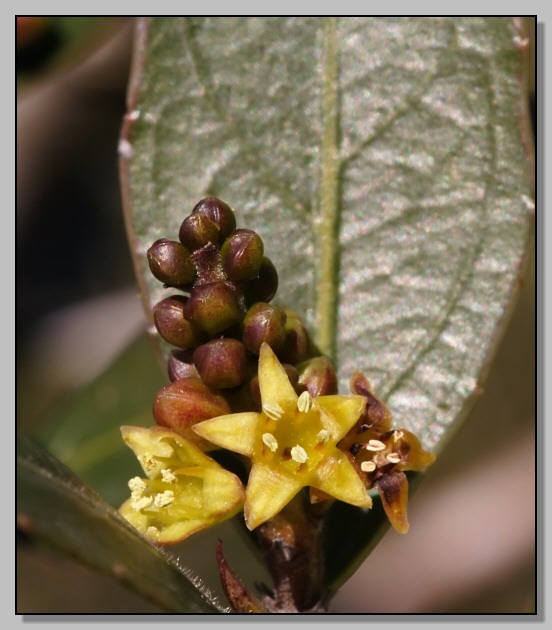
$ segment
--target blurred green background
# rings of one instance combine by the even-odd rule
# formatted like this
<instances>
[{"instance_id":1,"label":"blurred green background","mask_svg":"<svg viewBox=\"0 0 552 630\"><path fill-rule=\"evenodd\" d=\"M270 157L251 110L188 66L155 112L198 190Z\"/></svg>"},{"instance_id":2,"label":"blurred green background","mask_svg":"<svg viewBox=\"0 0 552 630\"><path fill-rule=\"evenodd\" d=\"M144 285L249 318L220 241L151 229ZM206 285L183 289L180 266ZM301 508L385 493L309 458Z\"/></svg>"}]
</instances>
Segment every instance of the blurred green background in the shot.
<instances>
[{"instance_id":1,"label":"blurred green background","mask_svg":"<svg viewBox=\"0 0 552 630\"><path fill-rule=\"evenodd\" d=\"M17 27L17 337L18 427L40 441L53 441L56 455L94 486L97 482L104 490L104 498L116 505L126 493L125 476L133 457L119 449L118 435L112 429L116 417L148 426L150 402L165 378L143 336L145 321L137 291L123 223L117 168L117 147L131 62L132 18L20 18ZM533 612L535 605L535 277L532 255L522 282L520 298L493 363L483 396L463 426L425 477L410 507L411 532L405 537L389 531L374 552L333 601L332 612L469 613ZM22 535L17 549L17 609L19 613L143 613L157 610L107 577L100 576ZM222 535L220 529L215 536L201 535L179 551L183 563L204 574L208 585L219 592L212 541ZM58 420L68 423L88 416L80 437L88 446L75 454L73 437L66 442ZM109 468L110 485L95 465L94 452L115 447ZM241 558L232 558L232 527L223 528L226 554L239 571L256 571ZM103 375L113 360L131 346L123 365ZM534 20L526 22L534 43ZM205 548L210 545L213 552L205 564Z\"/></svg>"}]
</instances>

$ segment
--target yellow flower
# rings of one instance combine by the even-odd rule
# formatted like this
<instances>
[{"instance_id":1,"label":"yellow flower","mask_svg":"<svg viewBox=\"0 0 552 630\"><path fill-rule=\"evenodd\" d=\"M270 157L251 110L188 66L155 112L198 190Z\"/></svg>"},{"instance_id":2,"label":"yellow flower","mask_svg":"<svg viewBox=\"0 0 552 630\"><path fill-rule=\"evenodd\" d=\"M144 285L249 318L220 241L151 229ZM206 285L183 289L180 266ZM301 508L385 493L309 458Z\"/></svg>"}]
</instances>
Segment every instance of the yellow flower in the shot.
<instances>
[{"instance_id":1,"label":"yellow flower","mask_svg":"<svg viewBox=\"0 0 552 630\"><path fill-rule=\"evenodd\" d=\"M232 516L242 508L244 497L243 486L236 476L223 468L193 445L172 431L159 427L148 428L127 426L121 428L123 439L134 452L146 475L146 479L135 477L129 481L131 496L120 508L121 515L146 537L156 543L165 544L176 543L193 534Z\"/></svg>"},{"instance_id":2,"label":"yellow flower","mask_svg":"<svg viewBox=\"0 0 552 630\"><path fill-rule=\"evenodd\" d=\"M245 455L253 461L247 485L244 510L246 523L249 529L254 529L279 512L305 486L314 487L335 498L354 505L369 508L372 502L358 474L346 455L336 447L337 443L355 424L365 409L365 397L357 395L332 395L313 398L306 391L298 397L284 369L267 343L261 346L259 361L259 384L262 403L262 413L244 412L217 417L195 424L192 429L205 439L219 446Z\"/></svg>"}]
</instances>

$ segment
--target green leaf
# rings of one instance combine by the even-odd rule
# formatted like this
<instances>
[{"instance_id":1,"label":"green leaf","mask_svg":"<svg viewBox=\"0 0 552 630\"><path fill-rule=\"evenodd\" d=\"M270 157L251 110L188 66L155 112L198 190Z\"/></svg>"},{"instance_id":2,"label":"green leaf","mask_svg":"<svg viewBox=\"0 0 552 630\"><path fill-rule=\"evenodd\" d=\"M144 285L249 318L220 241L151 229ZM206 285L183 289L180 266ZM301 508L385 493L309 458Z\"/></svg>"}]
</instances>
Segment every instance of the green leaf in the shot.
<instances>
[{"instance_id":1,"label":"green leaf","mask_svg":"<svg viewBox=\"0 0 552 630\"><path fill-rule=\"evenodd\" d=\"M180 223L199 199L208 194L219 196L235 209L239 226L257 230L281 277L277 300L303 315L320 348L335 359L343 392L354 371L363 371L393 412L396 424L416 432L427 449L440 452L477 396L518 287L526 250L532 238L534 208L530 167L531 146L523 69L524 36L517 21L503 17L439 18L282 18L190 18L143 19L137 23L136 57L120 151L128 229L145 306L151 320L151 306L167 294L149 272L144 252L157 237L177 238ZM372 540L359 515L350 542L359 552L340 555L339 544L329 542L327 584L336 589L370 546Z\"/></svg>"},{"instance_id":2,"label":"green leaf","mask_svg":"<svg viewBox=\"0 0 552 630\"><path fill-rule=\"evenodd\" d=\"M17 445L18 457L18 522L29 535L40 537L84 563L117 579L164 610L176 613L217 613L225 611L174 558L159 551L143 539L108 505L78 479L73 473L41 447L24 436L19 436Z\"/></svg>"}]
</instances>

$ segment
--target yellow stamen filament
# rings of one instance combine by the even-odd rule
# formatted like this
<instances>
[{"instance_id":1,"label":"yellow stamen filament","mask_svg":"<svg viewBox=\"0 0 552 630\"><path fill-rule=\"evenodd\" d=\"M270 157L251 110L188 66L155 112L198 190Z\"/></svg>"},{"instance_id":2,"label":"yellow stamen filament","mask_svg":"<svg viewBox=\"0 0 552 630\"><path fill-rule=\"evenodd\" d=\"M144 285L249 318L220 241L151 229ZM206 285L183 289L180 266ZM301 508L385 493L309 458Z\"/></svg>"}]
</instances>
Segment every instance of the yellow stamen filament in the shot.
<instances>
[{"instance_id":1,"label":"yellow stamen filament","mask_svg":"<svg viewBox=\"0 0 552 630\"><path fill-rule=\"evenodd\" d=\"M373 472L376 468L376 464L372 461L362 461L360 467L363 472Z\"/></svg>"},{"instance_id":2,"label":"yellow stamen filament","mask_svg":"<svg viewBox=\"0 0 552 630\"><path fill-rule=\"evenodd\" d=\"M170 490L167 490L162 493L156 495L153 502L155 507L161 508L166 506L170 504L174 501L175 497L174 492Z\"/></svg>"},{"instance_id":3,"label":"yellow stamen filament","mask_svg":"<svg viewBox=\"0 0 552 630\"><path fill-rule=\"evenodd\" d=\"M290 450L291 459L296 462L302 464L308 460L308 456L305 450L301 446L297 445Z\"/></svg>"},{"instance_id":4,"label":"yellow stamen filament","mask_svg":"<svg viewBox=\"0 0 552 630\"><path fill-rule=\"evenodd\" d=\"M387 455L386 458L390 463L394 463L395 464L400 462L401 460L401 456L397 453L391 453Z\"/></svg>"},{"instance_id":5,"label":"yellow stamen filament","mask_svg":"<svg viewBox=\"0 0 552 630\"><path fill-rule=\"evenodd\" d=\"M372 439L363 447L368 450L377 452L378 451L384 450L386 448L384 443L379 440L373 439Z\"/></svg>"},{"instance_id":6,"label":"yellow stamen filament","mask_svg":"<svg viewBox=\"0 0 552 630\"><path fill-rule=\"evenodd\" d=\"M265 445L273 452L275 452L278 448L278 443L275 437L270 433L264 433L262 436L262 440Z\"/></svg>"},{"instance_id":7,"label":"yellow stamen filament","mask_svg":"<svg viewBox=\"0 0 552 630\"><path fill-rule=\"evenodd\" d=\"M297 401L297 407L300 412L304 413L308 413L312 407L312 399L308 391L304 391L299 397Z\"/></svg>"},{"instance_id":8,"label":"yellow stamen filament","mask_svg":"<svg viewBox=\"0 0 552 630\"><path fill-rule=\"evenodd\" d=\"M275 420L279 420L282 416L284 412L278 403L274 404L266 403L262 405L263 412L271 419Z\"/></svg>"}]
</instances>

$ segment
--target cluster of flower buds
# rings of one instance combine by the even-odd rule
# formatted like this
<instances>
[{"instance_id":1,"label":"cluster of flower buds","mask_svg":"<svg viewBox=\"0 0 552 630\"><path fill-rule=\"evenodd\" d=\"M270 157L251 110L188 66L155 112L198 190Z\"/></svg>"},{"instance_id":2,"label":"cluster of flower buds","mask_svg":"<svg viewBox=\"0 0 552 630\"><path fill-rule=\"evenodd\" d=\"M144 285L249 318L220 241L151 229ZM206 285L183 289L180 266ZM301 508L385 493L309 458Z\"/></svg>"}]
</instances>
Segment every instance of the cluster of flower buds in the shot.
<instances>
[{"instance_id":1,"label":"cluster of flower buds","mask_svg":"<svg viewBox=\"0 0 552 630\"><path fill-rule=\"evenodd\" d=\"M404 429L392 429L392 418L386 406L371 392L368 382L360 373L352 376L350 395L338 395L337 375L331 361L316 351L298 314L270 303L276 293L279 278L273 264L264 254L264 243L254 231L237 228L233 210L220 199L209 197L199 202L180 227L179 241L157 240L148 251L148 264L155 277L176 292L154 306L154 323L161 337L175 348L168 357L169 383L157 393L153 410L156 426L149 430L133 427L123 428L123 437L136 454L147 477L130 481L131 497L121 508L123 515L143 533L158 542L172 543L234 514L242 505L247 526L253 530L278 514L302 488L310 488L311 503L335 498L368 509L373 503L368 491L377 488L386 512L395 529L404 533L408 528L406 513L408 486L404 471L424 469L434 458L423 450L416 436ZM218 447L249 459L251 467L245 490L239 480L204 454ZM221 482L228 488L227 494L215 492Z\"/></svg>"},{"instance_id":2,"label":"cluster of flower buds","mask_svg":"<svg viewBox=\"0 0 552 630\"><path fill-rule=\"evenodd\" d=\"M259 409L261 404L257 377L259 352L263 343L267 343L282 363L298 393L308 391L313 396L337 393L337 381L334 367L327 358L316 355L303 324L296 313L272 304L278 285L278 275L273 263L265 254L262 238L255 231L236 227L236 217L229 205L215 197L207 197L199 202L180 225L179 240L158 239L146 253L151 273L167 287L175 289L175 293L157 303L153 310L155 327L162 338L176 348L169 353L168 372L171 383L159 392L154 407L154 416L159 425L170 428L197 442L197 437L191 435L190 424L225 413L231 410Z\"/></svg>"}]
</instances>

